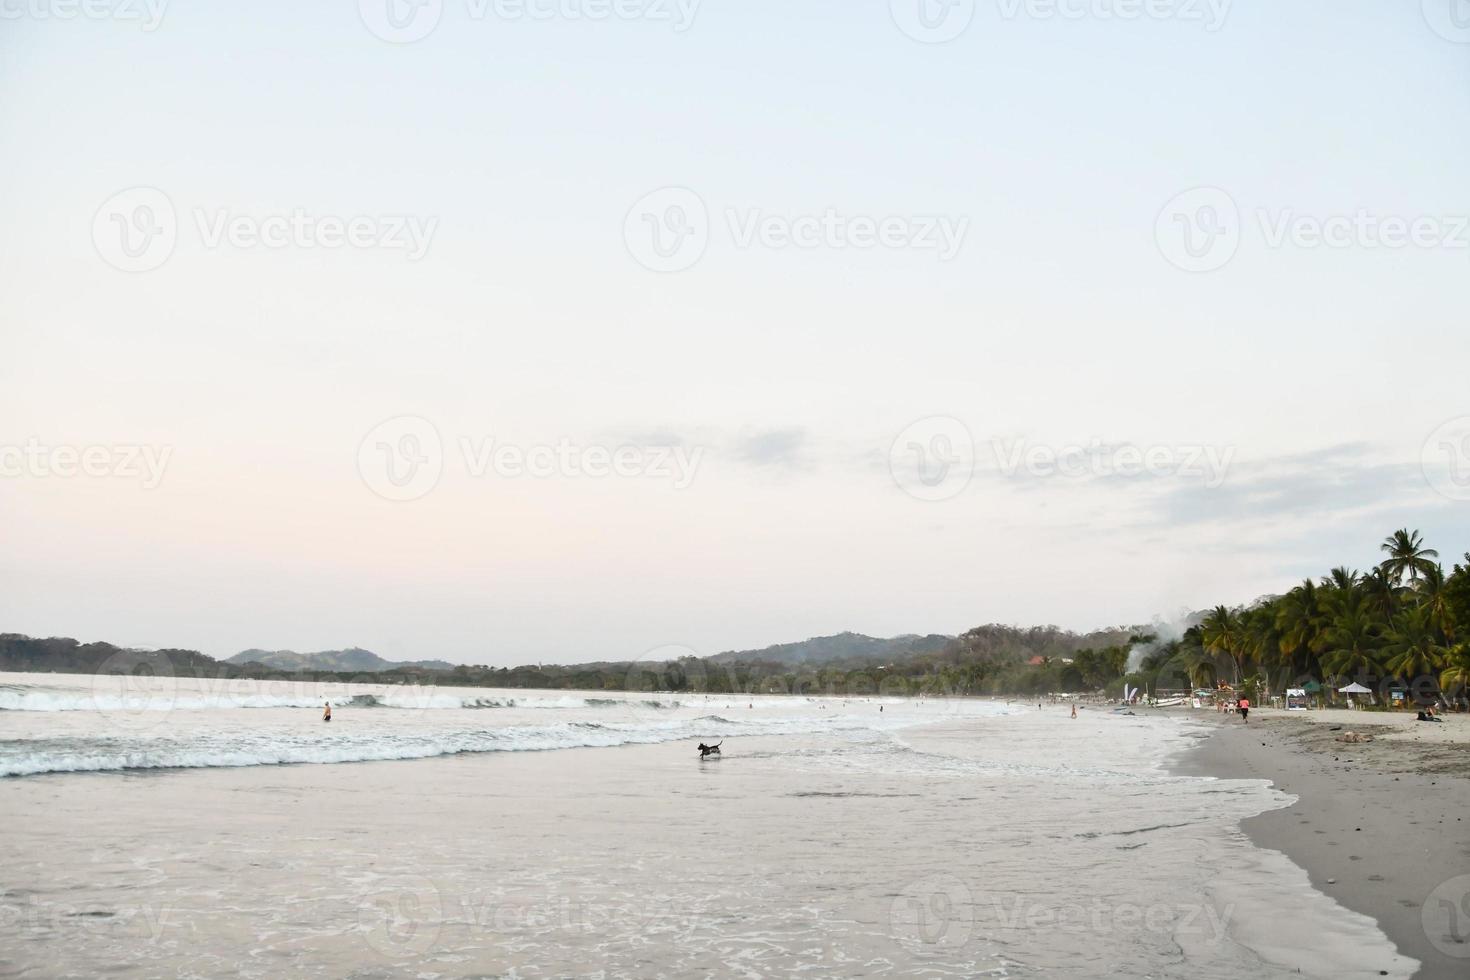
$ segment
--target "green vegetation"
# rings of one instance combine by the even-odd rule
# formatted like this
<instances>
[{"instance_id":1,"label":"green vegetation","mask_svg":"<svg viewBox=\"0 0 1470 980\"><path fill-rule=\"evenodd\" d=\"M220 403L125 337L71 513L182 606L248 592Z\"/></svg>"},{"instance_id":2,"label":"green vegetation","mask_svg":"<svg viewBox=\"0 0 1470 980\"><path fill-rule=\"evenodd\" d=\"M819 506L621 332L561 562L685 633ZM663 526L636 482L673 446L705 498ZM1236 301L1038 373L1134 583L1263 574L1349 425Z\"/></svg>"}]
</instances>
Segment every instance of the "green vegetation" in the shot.
<instances>
[{"instance_id":1,"label":"green vegetation","mask_svg":"<svg viewBox=\"0 0 1470 980\"><path fill-rule=\"evenodd\" d=\"M1126 683L1151 693L1213 687L1221 681L1256 697L1317 684L1329 692L1353 680L1373 689L1382 701L1396 688L1418 702L1464 695L1470 674L1470 554L1447 575L1418 533L1404 529L1382 542L1383 561L1364 575L1340 566L1287 592L1242 607L1219 606L1188 618L1179 636L1162 639L1163 626L1108 629L1082 635L1052 627L980 626L957 637L910 636L881 640L849 633L751 651L657 662L611 662L495 668L481 665L436 669L432 662L365 670L356 663L383 662L366 651L342 651L360 656L351 670L283 669L291 663L221 662L192 651L133 652L106 644L0 635L0 670L171 674L182 676L517 688L816 695L1025 695L1073 692L1119 693Z\"/></svg>"},{"instance_id":2,"label":"green vegetation","mask_svg":"<svg viewBox=\"0 0 1470 980\"><path fill-rule=\"evenodd\" d=\"M1446 575L1435 550L1426 547L1419 533L1401 528L1382 542L1383 562L1365 574L1339 566L1317 581L1307 579L1284 595L1268 597L1242 608L1219 606L1209 611L1198 625L1144 659L1135 681L1151 688L1213 687L1218 680L1277 696L1289 688L1321 684L1327 695L1350 682L1363 684L1385 701L1393 690L1403 691L1410 702L1428 703L1441 697L1463 700L1470 677L1470 647L1462 633L1470 620L1470 553Z\"/></svg>"}]
</instances>

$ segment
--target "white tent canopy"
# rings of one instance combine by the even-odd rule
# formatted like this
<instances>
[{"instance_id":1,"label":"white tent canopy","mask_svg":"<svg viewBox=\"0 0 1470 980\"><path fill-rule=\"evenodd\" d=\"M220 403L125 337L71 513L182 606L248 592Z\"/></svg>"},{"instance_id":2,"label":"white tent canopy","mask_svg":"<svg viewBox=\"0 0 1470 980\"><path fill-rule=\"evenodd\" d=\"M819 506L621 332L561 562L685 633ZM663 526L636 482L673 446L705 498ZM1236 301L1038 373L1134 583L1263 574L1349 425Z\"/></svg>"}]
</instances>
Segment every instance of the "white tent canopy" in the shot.
<instances>
[{"instance_id":1,"label":"white tent canopy","mask_svg":"<svg viewBox=\"0 0 1470 980\"><path fill-rule=\"evenodd\" d=\"M1339 693L1372 693L1371 689L1355 682L1344 687L1338 689Z\"/></svg>"}]
</instances>

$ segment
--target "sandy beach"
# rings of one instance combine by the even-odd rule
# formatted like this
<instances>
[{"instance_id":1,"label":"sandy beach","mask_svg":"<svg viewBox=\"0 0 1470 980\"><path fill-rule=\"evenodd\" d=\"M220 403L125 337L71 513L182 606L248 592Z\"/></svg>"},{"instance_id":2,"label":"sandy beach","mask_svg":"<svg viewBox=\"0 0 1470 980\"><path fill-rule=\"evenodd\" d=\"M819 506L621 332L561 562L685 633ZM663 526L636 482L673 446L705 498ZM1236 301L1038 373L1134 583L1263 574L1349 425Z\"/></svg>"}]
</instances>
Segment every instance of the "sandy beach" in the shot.
<instances>
[{"instance_id":1,"label":"sandy beach","mask_svg":"<svg viewBox=\"0 0 1470 980\"><path fill-rule=\"evenodd\" d=\"M1246 725L1233 716L1191 711L1188 716L1219 726L1213 735L1179 759L1178 771L1236 779L1264 779L1297 799L1291 806L1245 819L1241 827L1256 844L1282 852L1307 871L1313 884L1345 906L1373 917L1403 953L1422 962L1418 978L1456 980L1470 974L1470 716L1450 714L1442 724L1418 723L1413 714L1335 710L1298 712L1257 708ZM1345 732L1370 734L1373 741L1355 744L1340 741Z\"/></svg>"}]
</instances>

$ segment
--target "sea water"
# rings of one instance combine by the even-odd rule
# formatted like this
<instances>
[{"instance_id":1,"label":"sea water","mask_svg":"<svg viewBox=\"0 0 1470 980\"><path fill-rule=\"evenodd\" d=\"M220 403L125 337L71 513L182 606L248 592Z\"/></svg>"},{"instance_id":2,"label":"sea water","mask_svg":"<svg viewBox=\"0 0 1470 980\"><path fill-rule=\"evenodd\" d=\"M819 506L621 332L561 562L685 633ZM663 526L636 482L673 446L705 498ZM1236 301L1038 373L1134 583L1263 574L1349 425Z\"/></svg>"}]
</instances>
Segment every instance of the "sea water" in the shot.
<instances>
[{"instance_id":1,"label":"sea water","mask_svg":"<svg viewBox=\"0 0 1470 980\"><path fill-rule=\"evenodd\" d=\"M0 858L0 969L21 975L470 976L949 976L1408 977L1416 964L1397 955L1374 923L1317 892L1285 856L1256 848L1238 830L1239 819L1292 801L1262 782L1171 776L1163 763L1206 731L1182 714L1136 712L990 701L517 691L0 674ZM699 761L694 741L725 742L721 759Z\"/></svg>"}]
</instances>

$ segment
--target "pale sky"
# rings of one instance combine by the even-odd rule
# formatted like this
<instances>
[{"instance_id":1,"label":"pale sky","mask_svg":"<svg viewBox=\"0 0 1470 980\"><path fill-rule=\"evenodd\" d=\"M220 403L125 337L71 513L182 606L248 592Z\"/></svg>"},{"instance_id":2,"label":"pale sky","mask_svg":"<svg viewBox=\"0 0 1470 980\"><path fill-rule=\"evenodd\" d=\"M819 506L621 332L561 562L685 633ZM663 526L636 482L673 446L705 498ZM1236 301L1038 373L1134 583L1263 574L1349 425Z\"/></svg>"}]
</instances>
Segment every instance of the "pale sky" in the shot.
<instances>
[{"instance_id":1,"label":"pale sky","mask_svg":"<svg viewBox=\"0 0 1470 980\"><path fill-rule=\"evenodd\" d=\"M1090 628L1256 598L1342 563L1364 568L1395 527L1418 527L1449 563L1470 547L1470 346L1465 289L1470 280L1470 10L1458 0L954 0L377 0L223 5L161 0L0 0L0 630L228 655L248 647L311 650L361 645L393 658L500 664L630 658L672 644L707 654L836 632L957 632L988 621Z\"/></svg>"}]
</instances>

